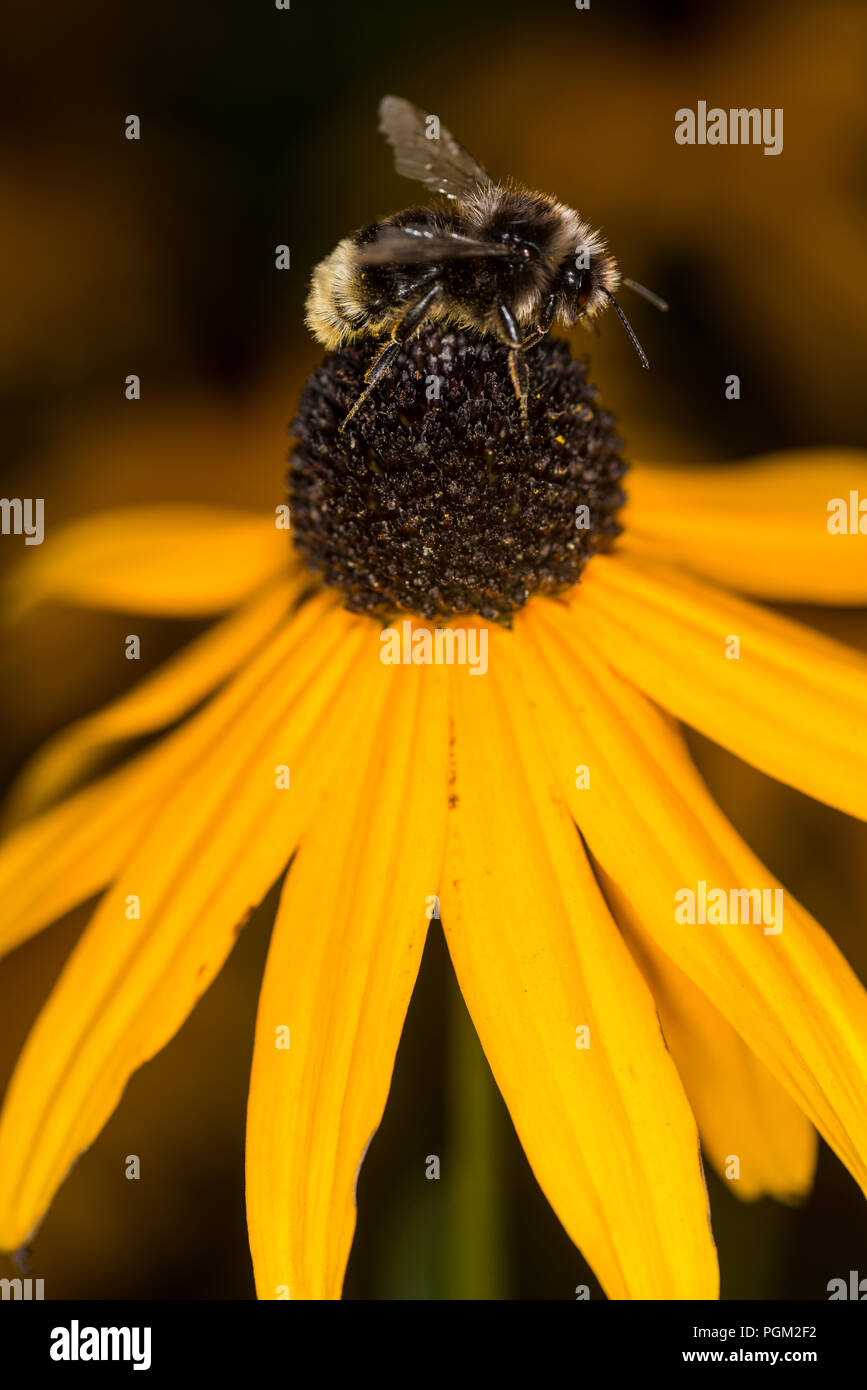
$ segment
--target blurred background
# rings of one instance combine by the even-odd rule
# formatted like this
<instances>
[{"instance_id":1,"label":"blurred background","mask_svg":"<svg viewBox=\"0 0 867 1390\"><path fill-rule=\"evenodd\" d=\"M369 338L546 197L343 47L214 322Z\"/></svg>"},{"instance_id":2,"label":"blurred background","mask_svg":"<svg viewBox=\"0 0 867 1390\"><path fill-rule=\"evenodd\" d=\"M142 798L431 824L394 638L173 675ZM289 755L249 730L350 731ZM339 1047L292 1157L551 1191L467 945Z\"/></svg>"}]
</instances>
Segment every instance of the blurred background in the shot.
<instances>
[{"instance_id":1,"label":"blurred background","mask_svg":"<svg viewBox=\"0 0 867 1390\"><path fill-rule=\"evenodd\" d=\"M596 340L576 329L575 351L590 351L605 405L616 411L633 460L726 461L781 447L867 444L863 380L867 325L867 9L862 3L594 1L582 12L569 0L437 0L436 6L293 0L289 11L222 0L8 3L0 55L0 384L4 497L45 497L46 527L113 505L175 500L271 507L283 499L287 430L305 377L321 357L301 319L310 269L351 229L418 199L418 189L394 174L390 150L376 130L379 97L393 91L436 113L496 177L511 174L566 201L607 234L624 270L672 302L666 317L633 296L627 309L654 367L644 373L611 316ZM39 1235L30 1264L51 1297L252 1298L243 1206L243 1126L256 1000L276 894L247 927L227 967L173 1044L135 1077L108 1128L70 1175ZM359 1225L345 1292L355 1298L572 1298L579 1282L601 1291L539 1193L468 1025L435 923L400 1052L388 1111L359 1180ZM830 930L863 979L867 979L867 838L864 827L780 787L695 738L696 757L726 811L777 875ZM824 1147L815 1192L803 1209L740 1204L708 1174L725 1298L825 1298L828 1279L866 1268L867 1215L854 1183ZM128 619L50 608L1 636L2 774L8 781L49 733L125 690L133 678L121 650ZM1 964L0 1087L88 912L80 910ZM697 104L784 108L784 153L767 158L758 147L681 147L674 142L674 110ZM197 625L136 620L144 654L135 679L186 642ZM788 610L867 650L864 613ZM22 538L0 537L0 571L21 562ZM124 1179L126 1154L142 1156L142 1181ZM124 400L127 374L141 376L141 401ZM740 375L741 401L725 400L725 376ZM291 271L274 268L277 245L291 246ZM124 138L127 115L140 116L141 140ZM431 1154L441 1157L441 1181L424 1178Z\"/></svg>"}]
</instances>

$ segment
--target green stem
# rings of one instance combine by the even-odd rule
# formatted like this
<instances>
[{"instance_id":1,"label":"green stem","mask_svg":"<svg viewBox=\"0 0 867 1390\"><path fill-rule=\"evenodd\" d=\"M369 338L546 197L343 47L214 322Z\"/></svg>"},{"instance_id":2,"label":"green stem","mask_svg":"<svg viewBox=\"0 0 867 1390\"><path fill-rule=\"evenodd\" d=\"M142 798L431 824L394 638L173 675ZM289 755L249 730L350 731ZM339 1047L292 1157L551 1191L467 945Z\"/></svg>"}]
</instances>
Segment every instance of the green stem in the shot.
<instances>
[{"instance_id":1,"label":"green stem","mask_svg":"<svg viewBox=\"0 0 867 1390\"><path fill-rule=\"evenodd\" d=\"M503 1224L503 1179L501 1166L505 1147L502 1120L502 1103L459 990L455 986L450 992L448 1091L449 1140L442 1173L445 1203L445 1296L450 1299L473 1300L498 1300L505 1297L505 1246Z\"/></svg>"}]
</instances>

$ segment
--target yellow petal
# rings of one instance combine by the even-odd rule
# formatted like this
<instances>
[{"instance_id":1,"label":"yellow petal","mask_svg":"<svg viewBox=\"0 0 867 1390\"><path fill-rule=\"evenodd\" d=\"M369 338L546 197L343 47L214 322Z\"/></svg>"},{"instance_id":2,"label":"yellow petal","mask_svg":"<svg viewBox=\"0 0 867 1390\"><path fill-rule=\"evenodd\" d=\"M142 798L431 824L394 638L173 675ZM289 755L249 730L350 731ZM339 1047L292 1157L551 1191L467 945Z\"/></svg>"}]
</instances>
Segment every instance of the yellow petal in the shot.
<instances>
[{"instance_id":1,"label":"yellow petal","mask_svg":"<svg viewBox=\"0 0 867 1390\"><path fill-rule=\"evenodd\" d=\"M867 658L799 624L725 592L708 583L637 557L597 555L563 614L579 635L594 643L611 665L673 714L760 769L822 801L867 819Z\"/></svg>"},{"instance_id":2,"label":"yellow petal","mask_svg":"<svg viewBox=\"0 0 867 1390\"><path fill-rule=\"evenodd\" d=\"M564 802L555 789L537 731L519 690L511 634L490 630L488 675L473 679L465 669L451 668L454 732L451 826L441 898L444 928L460 986L487 1057L537 1180L567 1231L588 1259L610 1298L716 1298L717 1268L700 1165L695 1123L660 1032L652 998L605 905Z\"/></svg>"},{"instance_id":3,"label":"yellow petal","mask_svg":"<svg viewBox=\"0 0 867 1390\"><path fill-rule=\"evenodd\" d=\"M109 510L53 530L48 518L43 544L28 554L7 586L7 600L16 616L38 603L50 600L99 608L177 616L195 616L221 612L237 603L282 569L294 563L286 530L278 530L273 516L194 505L172 505Z\"/></svg>"},{"instance_id":4,"label":"yellow petal","mask_svg":"<svg viewBox=\"0 0 867 1390\"><path fill-rule=\"evenodd\" d=\"M0 843L0 954L6 952L108 884L139 837L142 821L170 793L190 767L198 766L213 748L231 740L234 725L255 693L262 676L263 664L274 658L266 654L238 672L228 685L188 722L108 776L14 830ZM294 640L300 643L330 603L324 598L319 606L303 609L293 621Z\"/></svg>"},{"instance_id":5,"label":"yellow petal","mask_svg":"<svg viewBox=\"0 0 867 1390\"><path fill-rule=\"evenodd\" d=\"M684 566L732 588L769 599L838 604L867 603L867 568L864 537L858 534L857 500L854 509L856 534L829 533L837 509L828 506L841 501L849 512L850 492L867 499L867 455L850 449L782 453L735 465L681 468L641 464L630 471L624 534L619 542L625 550Z\"/></svg>"},{"instance_id":6,"label":"yellow petal","mask_svg":"<svg viewBox=\"0 0 867 1390\"><path fill-rule=\"evenodd\" d=\"M441 667L381 667L376 643L370 655L377 694L354 693L368 707L354 750L315 823L307 830L289 873L272 938L258 1014L248 1114L247 1169L248 1226L259 1298L339 1298L356 1221L355 1188L359 1167L384 1110L399 1039L418 968L442 865L446 804L447 708Z\"/></svg>"},{"instance_id":7,"label":"yellow petal","mask_svg":"<svg viewBox=\"0 0 867 1390\"><path fill-rule=\"evenodd\" d=\"M703 1147L711 1163L738 1199L751 1202L767 1194L787 1203L799 1202L811 1191L817 1158L816 1131L800 1108L707 998L657 945L644 929L639 917L610 878L598 869L609 904L651 988L664 1034L697 1121Z\"/></svg>"},{"instance_id":8,"label":"yellow petal","mask_svg":"<svg viewBox=\"0 0 867 1390\"><path fill-rule=\"evenodd\" d=\"M179 719L214 690L229 675L243 665L281 621L288 621L291 602L305 582L300 574L291 582L281 578L184 648L112 704L61 732L36 755L13 789L5 813L5 824L13 825L40 811L82 779L110 745L158 730Z\"/></svg>"},{"instance_id":9,"label":"yellow petal","mask_svg":"<svg viewBox=\"0 0 867 1390\"><path fill-rule=\"evenodd\" d=\"M0 1248L16 1248L27 1240L76 1156L90 1144L116 1105L131 1073L170 1040L221 966L243 922L280 873L327 786L346 767L357 717L354 684L362 678L373 625L313 598L256 663L258 680L226 737L215 742L164 797L79 942L32 1031L11 1081L0 1123ZM137 898L141 916L129 917ZM289 764L289 787L280 769Z\"/></svg>"},{"instance_id":10,"label":"yellow petal","mask_svg":"<svg viewBox=\"0 0 867 1390\"><path fill-rule=\"evenodd\" d=\"M862 1186L867 1185L867 995L834 943L787 891L782 898L782 930L775 934L770 923L723 925L680 924L674 917L685 889L697 896L702 889L777 891L779 884L734 831L705 788L673 723L605 665L574 613L562 606L539 602L516 626L523 680L552 746L558 750L557 777L594 857L617 886L651 938L705 994L806 1113ZM574 767L588 767L590 787L576 789Z\"/></svg>"},{"instance_id":11,"label":"yellow petal","mask_svg":"<svg viewBox=\"0 0 867 1390\"><path fill-rule=\"evenodd\" d=\"M141 763L121 769L12 832L0 846L0 955L5 954L105 886L139 835L143 817L154 803L156 788L149 774L157 769L150 754L147 768Z\"/></svg>"}]
</instances>

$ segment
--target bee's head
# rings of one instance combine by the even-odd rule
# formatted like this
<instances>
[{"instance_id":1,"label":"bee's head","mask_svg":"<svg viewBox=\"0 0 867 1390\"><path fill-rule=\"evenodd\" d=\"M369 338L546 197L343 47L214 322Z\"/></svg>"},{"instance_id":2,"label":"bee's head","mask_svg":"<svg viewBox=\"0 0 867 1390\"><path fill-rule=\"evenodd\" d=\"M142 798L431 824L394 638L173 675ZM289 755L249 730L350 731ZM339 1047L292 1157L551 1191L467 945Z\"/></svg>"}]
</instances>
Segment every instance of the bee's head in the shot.
<instances>
[{"instance_id":1,"label":"bee's head","mask_svg":"<svg viewBox=\"0 0 867 1390\"><path fill-rule=\"evenodd\" d=\"M613 291L620 283L636 290L659 308L666 310L668 305L657 296L632 280L623 278L613 257L604 254L594 258L587 256L577 259L577 263L563 262L555 283L554 292L557 296L555 315L570 327L581 318L592 321L609 304L613 307L644 367L649 367L648 360L628 320L616 300Z\"/></svg>"},{"instance_id":2,"label":"bee's head","mask_svg":"<svg viewBox=\"0 0 867 1390\"><path fill-rule=\"evenodd\" d=\"M609 254L590 254L585 247L579 247L577 253L568 255L561 264L554 287L558 297L557 317L570 326L580 318L593 319L609 302L609 296L618 285L620 277L614 260Z\"/></svg>"}]
</instances>

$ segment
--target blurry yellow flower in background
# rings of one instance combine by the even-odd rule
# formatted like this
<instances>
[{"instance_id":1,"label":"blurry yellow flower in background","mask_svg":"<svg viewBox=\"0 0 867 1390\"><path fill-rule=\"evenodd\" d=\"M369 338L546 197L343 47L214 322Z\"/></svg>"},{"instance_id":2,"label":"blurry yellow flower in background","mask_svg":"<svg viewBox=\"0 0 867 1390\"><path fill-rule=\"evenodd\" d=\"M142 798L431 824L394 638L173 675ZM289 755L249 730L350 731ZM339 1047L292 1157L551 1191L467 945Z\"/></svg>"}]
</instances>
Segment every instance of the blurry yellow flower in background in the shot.
<instances>
[{"instance_id":1,"label":"blurry yellow flower in background","mask_svg":"<svg viewBox=\"0 0 867 1390\"><path fill-rule=\"evenodd\" d=\"M0 1121L0 1246L11 1250L29 1242L70 1166L108 1120L132 1072L170 1040L223 964L247 916L287 868L259 1003L248 1115L248 1223L259 1297L339 1297L354 1230L356 1175L381 1116L428 925L426 906L436 896L459 985L528 1159L548 1200L612 1298L715 1298L719 1282L695 1132L720 1173L739 1157L738 1196L799 1200L811 1187L817 1129L863 1188L867 1179L867 996L833 942L787 893L782 932L742 925L714 931L675 920L676 893L697 884L778 887L715 805L692 763L674 719L694 727L763 771L849 814L867 818L867 658L730 592L826 604L867 601L867 578L856 542L827 533L827 499L867 485L864 457L846 453L784 456L690 475L642 464L631 477L622 538L590 561L579 585L556 597L533 596L509 628L467 617L457 625L488 633L488 674L475 680L466 668L382 664L380 622L342 609L340 593L317 585L271 517L192 507L122 509L76 523L28 559L11 584L17 609L48 599L146 614L227 615L122 699L55 739L23 775L9 811L15 824L0 852L1 946L9 950L95 892L105 893L25 1045ZM118 768L81 786L112 746L165 728L170 731ZM724 659L732 634L741 644L738 662Z\"/></svg>"}]
</instances>

